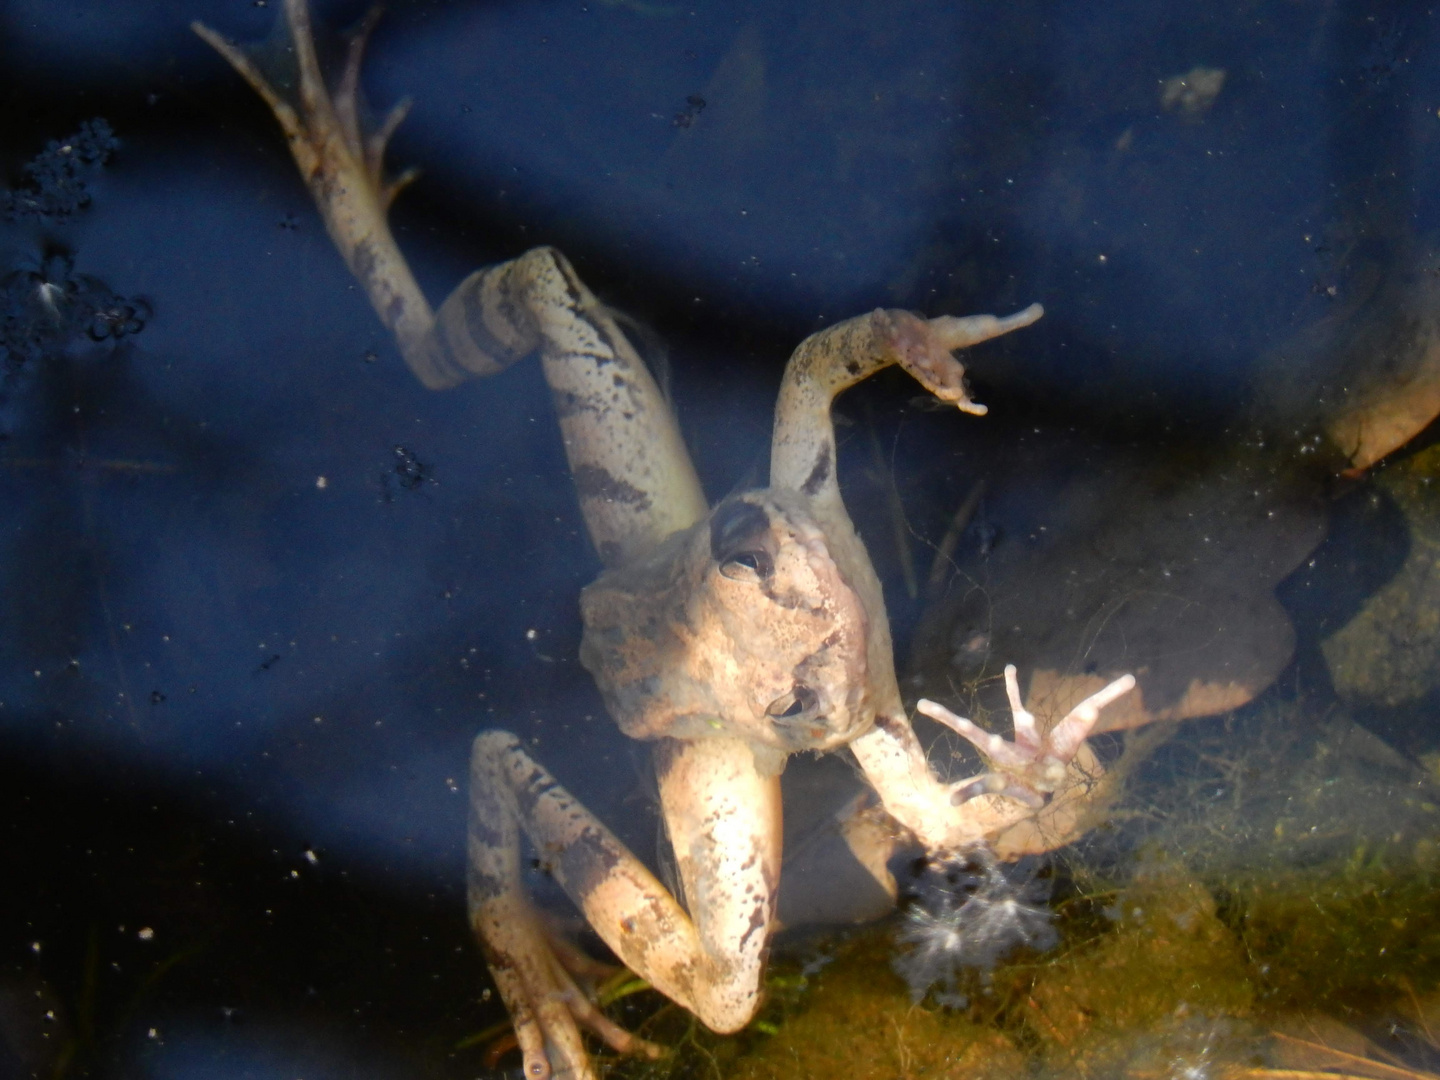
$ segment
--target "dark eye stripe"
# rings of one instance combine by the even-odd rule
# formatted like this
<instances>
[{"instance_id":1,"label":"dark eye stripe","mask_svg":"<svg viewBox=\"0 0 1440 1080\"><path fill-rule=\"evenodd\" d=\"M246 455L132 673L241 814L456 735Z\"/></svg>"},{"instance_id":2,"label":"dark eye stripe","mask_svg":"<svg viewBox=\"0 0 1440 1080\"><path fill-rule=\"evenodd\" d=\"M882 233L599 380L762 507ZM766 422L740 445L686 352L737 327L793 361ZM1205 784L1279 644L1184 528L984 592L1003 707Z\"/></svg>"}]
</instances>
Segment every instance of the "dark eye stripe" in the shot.
<instances>
[{"instance_id":1,"label":"dark eye stripe","mask_svg":"<svg viewBox=\"0 0 1440 1080\"><path fill-rule=\"evenodd\" d=\"M712 516L710 528L711 556L716 563L723 564L741 552L750 549L766 549L770 547L770 519L763 508L747 501L736 499L722 503Z\"/></svg>"}]
</instances>

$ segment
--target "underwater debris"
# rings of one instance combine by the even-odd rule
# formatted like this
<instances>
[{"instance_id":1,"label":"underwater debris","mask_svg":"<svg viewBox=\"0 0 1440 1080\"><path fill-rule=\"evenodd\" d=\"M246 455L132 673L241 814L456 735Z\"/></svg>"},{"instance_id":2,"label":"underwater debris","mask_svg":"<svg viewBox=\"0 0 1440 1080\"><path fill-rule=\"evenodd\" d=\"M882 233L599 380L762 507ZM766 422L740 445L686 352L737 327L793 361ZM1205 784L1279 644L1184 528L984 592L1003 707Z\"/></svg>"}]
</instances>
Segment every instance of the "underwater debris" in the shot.
<instances>
[{"instance_id":1,"label":"underwater debris","mask_svg":"<svg viewBox=\"0 0 1440 1080\"><path fill-rule=\"evenodd\" d=\"M426 463L421 462L414 452L403 445L397 445L394 449L395 460L394 473L401 488L408 491L423 485L427 482L434 483L429 467Z\"/></svg>"},{"instance_id":2,"label":"underwater debris","mask_svg":"<svg viewBox=\"0 0 1440 1080\"><path fill-rule=\"evenodd\" d=\"M437 485L438 481L433 475L431 465L419 459L415 453L403 444L399 444L393 447L394 462L393 469L382 473L379 478L380 500L385 503L390 503L393 498L391 487L392 483L397 485L403 491L414 491L428 485Z\"/></svg>"},{"instance_id":3,"label":"underwater debris","mask_svg":"<svg viewBox=\"0 0 1440 1080\"><path fill-rule=\"evenodd\" d=\"M93 351L103 356L124 339L143 330L153 311L145 298L120 296L96 277L73 273L74 255L58 248L37 258L33 256L0 278L0 442L7 438L16 419L8 406L33 382L41 364L62 358L79 338Z\"/></svg>"},{"instance_id":4,"label":"underwater debris","mask_svg":"<svg viewBox=\"0 0 1440 1080\"><path fill-rule=\"evenodd\" d=\"M703 111L707 104L704 98L697 94L692 94L686 97L686 108L675 114L672 120L672 126L683 129L691 127L698 115Z\"/></svg>"},{"instance_id":5,"label":"underwater debris","mask_svg":"<svg viewBox=\"0 0 1440 1080\"><path fill-rule=\"evenodd\" d=\"M1410 62L1414 50L1410 47L1408 26L1396 20L1376 29L1375 35L1363 55L1357 73L1359 80L1373 92L1387 89L1406 64Z\"/></svg>"},{"instance_id":6,"label":"underwater debris","mask_svg":"<svg viewBox=\"0 0 1440 1080\"><path fill-rule=\"evenodd\" d=\"M10 191L0 192L0 213L9 221L30 218L67 218L86 208L92 202L86 175L106 163L120 144L109 123L101 117L83 123L78 131L67 138L49 141L44 150L24 166L25 184Z\"/></svg>"},{"instance_id":7,"label":"underwater debris","mask_svg":"<svg viewBox=\"0 0 1440 1080\"><path fill-rule=\"evenodd\" d=\"M1224 85L1227 74L1226 70L1198 65L1185 74L1173 76L1162 81L1160 95L1161 108L1167 112L1175 110L1192 119L1202 116L1214 103Z\"/></svg>"},{"instance_id":8,"label":"underwater debris","mask_svg":"<svg viewBox=\"0 0 1440 1080\"><path fill-rule=\"evenodd\" d=\"M0 279L0 369L8 376L48 355L54 355L82 334L94 343L115 342L141 331L151 316L151 307L144 298L119 296L97 277L74 273L74 255L67 251L54 249L29 266L22 266Z\"/></svg>"},{"instance_id":9,"label":"underwater debris","mask_svg":"<svg viewBox=\"0 0 1440 1080\"><path fill-rule=\"evenodd\" d=\"M153 313L147 299L119 295L96 277L74 273L74 251L52 245L3 271L0 285L0 395L12 388L20 372L45 358L61 354L82 334L94 343L115 343L142 330ZM87 207L92 200L87 175L105 164L120 144L109 123L101 117L84 122L78 131L66 138L50 141L42 152L24 166L25 183L10 191L0 191L0 218L10 222L26 219L67 219Z\"/></svg>"},{"instance_id":10,"label":"underwater debris","mask_svg":"<svg viewBox=\"0 0 1440 1080\"><path fill-rule=\"evenodd\" d=\"M918 1003L929 993L942 1008L963 1009L969 1001L959 988L966 968L987 976L997 963L1017 947L1026 947L1042 953L1059 942L1048 911L1049 885L1031 872L1002 866L987 849L976 849L955 860L928 863L922 875L916 897L896 935L896 944L910 947L893 957L892 968L908 983L912 1000Z\"/></svg>"}]
</instances>

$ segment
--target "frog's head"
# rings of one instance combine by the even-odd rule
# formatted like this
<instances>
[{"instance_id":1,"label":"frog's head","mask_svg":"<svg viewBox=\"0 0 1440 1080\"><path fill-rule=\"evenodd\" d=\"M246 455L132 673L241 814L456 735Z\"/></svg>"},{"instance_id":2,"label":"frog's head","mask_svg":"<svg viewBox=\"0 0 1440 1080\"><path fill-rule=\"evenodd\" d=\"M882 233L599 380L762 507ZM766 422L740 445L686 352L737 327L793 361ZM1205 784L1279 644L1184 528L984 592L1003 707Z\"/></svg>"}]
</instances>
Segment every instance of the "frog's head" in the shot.
<instances>
[{"instance_id":1,"label":"frog's head","mask_svg":"<svg viewBox=\"0 0 1440 1080\"><path fill-rule=\"evenodd\" d=\"M586 627L581 659L595 676L621 729L636 737L729 735L781 752L834 748L861 734L872 720L867 691L866 618L863 605L836 565L825 536L802 494L759 490L727 498L702 522L669 540L647 560L601 577L581 598Z\"/></svg>"},{"instance_id":2,"label":"frog's head","mask_svg":"<svg viewBox=\"0 0 1440 1080\"><path fill-rule=\"evenodd\" d=\"M858 597L839 571L823 532L802 496L792 492L757 491L729 499L718 505L709 519L709 567L696 607L715 621L738 668L735 684L730 688L727 723L749 739L780 749L827 749L847 742L868 727L866 672L866 615Z\"/></svg>"}]
</instances>

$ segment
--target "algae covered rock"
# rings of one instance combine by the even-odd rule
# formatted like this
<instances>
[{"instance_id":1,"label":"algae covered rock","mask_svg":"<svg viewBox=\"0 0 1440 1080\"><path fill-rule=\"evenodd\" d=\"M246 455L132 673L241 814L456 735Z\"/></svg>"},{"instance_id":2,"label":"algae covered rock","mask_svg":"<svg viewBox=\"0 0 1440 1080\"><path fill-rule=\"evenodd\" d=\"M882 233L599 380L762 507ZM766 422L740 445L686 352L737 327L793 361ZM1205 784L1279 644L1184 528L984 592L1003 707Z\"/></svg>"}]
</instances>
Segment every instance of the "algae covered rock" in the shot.
<instances>
[{"instance_id":1,"label":"algae covered rock","mask_svg":"<svg viewBox=\"0 0 1440 1080\"><path fill-rule=\"evenodd\" d=\"M1026 1000L1028 1026L1041 1039L1045 1059L1056 1065L1079 1053L1091 1062L1129 1055L1139 1031L1159 1031L1172 1023L1202 1018L1243 1018L1249 1014L1255 997L1248 964L1234 933L1218 918L1216 902L1206 887L1181 864L1151 853L1137 865L1132 878L1104 914L1115 923L1111 930L1042 969Z\"/></svg>"},{"instance_id":2,"label":"algae covered rock","mask_svg":"<svg viewBox=\"0 0 1440 1080\"><path fill-rule=\"evenodd\" d=\"M1026 1059L1009 1035L996 1027L979 1024L963 1014L912 1003L903 981L890 970L892 939L889 929L881 926L856 936L840 946L833 961L813 978L813 987L799 1012L781 1025L775 1035L738 1060L726 1076L737 1080L766 1080L775 1076L791 1080L831 1080L837 1076L861 1080L892 1080L896 1077L928 1077L961 1080L998 1080L1022 1074Z\"/></svg>"},{"instance_id":3,"label":"algae covered rock","mask_svg":"<svg viewBox=\"0 0 1440 1080\"><path fill-rule=\"evenodd\" d=\"M1370 597L1350 621L1323 641L1322 650L1336 689L1344 698L1363 703L1392 707L1418 702L1440 686L1440 445L1432 446L1379 472L1374 481L1403 513L1409 533L1409 552L1397 574Z\"/></svg>"}]
</instances>

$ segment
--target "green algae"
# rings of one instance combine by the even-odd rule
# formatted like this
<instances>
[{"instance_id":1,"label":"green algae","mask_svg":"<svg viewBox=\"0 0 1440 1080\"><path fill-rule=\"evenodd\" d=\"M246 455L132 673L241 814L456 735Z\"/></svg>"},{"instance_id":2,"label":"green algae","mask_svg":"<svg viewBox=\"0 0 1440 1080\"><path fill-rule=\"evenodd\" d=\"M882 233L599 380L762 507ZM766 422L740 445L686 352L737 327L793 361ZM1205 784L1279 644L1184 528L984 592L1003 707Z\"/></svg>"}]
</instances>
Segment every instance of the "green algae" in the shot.
<instances>
[{"instance_id":1,"label":"green algae","mask_svg":"<svg viewBox=\"0 0 1440 1080\"><path fill-rule=\"evenodd\" d=\"M1269 705L1192 727L1131 775L1111 828L1064 854L1070 889L1055 909L1062 944L1044 955L1021 955L967 985L968 1008L949 1012L928 999L916 1004L892 969L894 920L831 940L832 961L817 974L799 978L796 960L775 965L783 1008L773 996L764 1019L699 1074L720 1077L960 1077L1074 1075L1174 1076L1180 1068L1254 1075L1289 1061L1275 1031L1312 1031L1402 1012L1416 996L1434 995L1440 984L1440 820L1433 777L1339 714L1311 718L1295 705Z\"/></svg>"},{"instance_id":2,"label":"green algae","mask_svg":"<svg viewBox=\"0 0 1440 1080\"><path fill-rule=\"evenodd\" d=\"M761 1015L740 1036L713 1036L673 1005L660 1010L643 1031L678 1050L660 1065L626 1062L617 1068L623 1076L728 1078L1057 1076L1154 1078L1193 1075L1262 1078L1324 1054L1370 1024L1383 1028L1440 994L1440 787L1433 769L1408 759L1334 707L1318 711L1272 698L1247 710L1181 726L1167 742L1132 733L1129 751L1110 770L1124 784L1106 825L1056 856L1054 922L1061 943L1045 954L1019 953L989 972L967 973L965 1009L945 1010L931 997L917 1003L891 967L899 918L838 934L778 946Z\"/></svg>"},{"instance_id":3,"label":"green algae","mask_svg":"<svg viewBox=\"0 0 1440 1080\"><path fill-rule=\"evenodd\" d=\"M833 944L833 959L762 1033L725 1062L712 1061L714 1075L747 1080L844 1076L861 1078L976 1077L1031 1075L1174 1075L1175 1062L1242 1070L1272 1061L1274 1029L1314 1029L1324 1016L1378 1015L1440 985L1440 928L1433 914L1436 882L1413 867L1393 868L1364 863L1212 883L1156 850L1136 862L1129 882L1112 892L1072 897L1060 910L1063 945L1048 954L1003 965L987 978L976 978L969 1008L956 1012L911 1000L904 983L890 971L893 922L853 933Z\"/></svg>"},{"instance_id":4,"label":"green algae","mask_svg":"<svg viewBox=\"0 0 1440 1080\"><path fill-rule=\"evenodd\" d=\"M894 940L892 922L850 934L835 946L833 962L817 975L773 1036L752 1044L722 1075L745 1080L846 1076L859 1078L1010 1077L1029 1072L1073 1072L1078 1063L1109 1066L1199 1040L1214 1040L1216 1030L1254 1036L1248 1023L1256 998L1252 967L1236 937L1218 916L1214 898L1182 868L1157 856L1142 863L1128 887L1101 897L1077 895L1058 912L1064 943L1049 955L1026 957L973 980L970 1007L956 1012L911 999L905 984L889 970Z\"/></svg>"},{"instance_id":5,"label":"green algae","mask_svg":"<svg viewBox=\"0 0 1440 1080\"><path fill-rule=\"evenodd\" d=\"M1323 641L1322 650L1337 691L1348 700L1392 708L1420 701L1440 687L1440 445L1433 445L1378 471L1373 482L1401 510L1408 533L1409 551L1394 577L1368 597L1355 616Z\"/></svg>"},{"instance_id":6,"label":"green algae","mask_svg":"<svg viewBox=\"0 0 1440 1080\"><path fill-rule=\"evenodd\" d=\"M1260 993L1268 1008L1332 1009L1371 1012L1397 998L1408 983L1432 987L1440 983L1440 919L1437 915L1440 878L1416 868L1381 865L1338 874L1297 872L1227 883L1224 894L1228 918L1249 958Z\"/></svg>"},{"instance_id":7,"label":"green algae","mask_svg":"<svg viewBox=\"0 0 1440 1080\"><path fill-rule=\"evenodd\" d=\"M1207 888L1182 865L1152 853L1138 863L1131 881L1103 911L1114 927L1055 957L1038 971L1025 1001L1025 1022L1033 1032L1045 1063L1057 1065L1081 1049L1092 1058L1101 1047L1130 1044L1136 1031L1149 1030L1171 1018L1205 1014L1241 1018L1250 1015L1255 996L1251 973L1239 943L1217 916L1217 904Z\"/></svg>"},{"instance_id":8,"label":"green algae","mask_svg":"<svg viewBox=\"0 0 1440 1080\"><path fill-rule=\"evenodd\" d=\"M775 1034L739 1058L727 1076L742 1080L782 1076L802 1080L842 1076L865 1080L887 1080L894 1077L1011 1077L1024 1068L1025 1056L1010 1033L997 1026L927 1004L912 1004L905 983L889 969L894 941L888 924L852 936L837 944L833 962L811 979L812 987Z\"/></svg>"}]
</instances>

